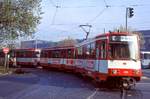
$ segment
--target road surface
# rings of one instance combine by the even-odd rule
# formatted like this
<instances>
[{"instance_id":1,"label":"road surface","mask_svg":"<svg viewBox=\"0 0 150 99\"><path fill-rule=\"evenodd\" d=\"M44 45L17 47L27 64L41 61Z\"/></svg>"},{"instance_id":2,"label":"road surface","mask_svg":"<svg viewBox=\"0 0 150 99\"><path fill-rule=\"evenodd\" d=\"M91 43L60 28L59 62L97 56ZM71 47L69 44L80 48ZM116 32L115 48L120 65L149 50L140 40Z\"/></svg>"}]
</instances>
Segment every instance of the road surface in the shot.
<instances>
[{"instance_id":1,"label":"road surface","mask_svg":"<svg viewBox=\"0 0 150 99\"><path fill-rule=\"evenodd\" d=\"M137 83L136 87L134 90L128 91L122 98L120 90L116 89L96 88L90 81L84 80L83 79L72 74L60 72L52 71L47 71L39 69L24 69L29 72L28 73L22 74L14 74L10 75L0 76L0 99L149 99L150 95L150 70L144 70L143 72L144 76L142 78L141 82Z\"/></svg>"}]
</instances>

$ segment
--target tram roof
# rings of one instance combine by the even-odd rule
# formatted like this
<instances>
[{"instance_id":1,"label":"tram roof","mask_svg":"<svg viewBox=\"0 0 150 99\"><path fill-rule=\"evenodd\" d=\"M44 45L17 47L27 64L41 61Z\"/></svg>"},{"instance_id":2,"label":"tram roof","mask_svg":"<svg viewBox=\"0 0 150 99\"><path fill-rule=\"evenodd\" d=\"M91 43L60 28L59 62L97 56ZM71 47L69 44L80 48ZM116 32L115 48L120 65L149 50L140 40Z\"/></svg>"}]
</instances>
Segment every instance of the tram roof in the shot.
<instances>
[{"instance_id":1,"label":"tram roof","mask_svg":"<svg viewBox=\"0 0 150 99\"><path fill-rule=\"evenodd\" d=\"M121 35L134 35L127 32L110 32L108 33L101 34L93 38L88 39L76 45L76 47L80 47L80 46L94 42L98 40L101 40L108 39L109 36L118 35L118 36Z\"/></svg>"}]
</instances>

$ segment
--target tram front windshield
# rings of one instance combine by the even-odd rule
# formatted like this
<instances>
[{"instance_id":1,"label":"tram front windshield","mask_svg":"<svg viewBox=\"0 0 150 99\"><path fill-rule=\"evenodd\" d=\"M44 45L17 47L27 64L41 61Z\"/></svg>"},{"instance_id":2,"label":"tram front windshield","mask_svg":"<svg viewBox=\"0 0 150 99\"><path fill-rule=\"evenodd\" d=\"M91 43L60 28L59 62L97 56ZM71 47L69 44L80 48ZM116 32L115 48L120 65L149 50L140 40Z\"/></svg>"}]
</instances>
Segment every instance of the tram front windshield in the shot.
<instances>
[{"instance_id":1,"label":"tram front windshield","mask_svg":"<svg viewBox=\"0 0 150 99\"><path fill-rule=\"evenodd\" d=\"M110 59L116 59L120 60L121 59L133 60L137 61L135 60L139 59L139 52L138 45L137 36L112 36L110 39L109 53Z\"/></svg>"}]
</instances>

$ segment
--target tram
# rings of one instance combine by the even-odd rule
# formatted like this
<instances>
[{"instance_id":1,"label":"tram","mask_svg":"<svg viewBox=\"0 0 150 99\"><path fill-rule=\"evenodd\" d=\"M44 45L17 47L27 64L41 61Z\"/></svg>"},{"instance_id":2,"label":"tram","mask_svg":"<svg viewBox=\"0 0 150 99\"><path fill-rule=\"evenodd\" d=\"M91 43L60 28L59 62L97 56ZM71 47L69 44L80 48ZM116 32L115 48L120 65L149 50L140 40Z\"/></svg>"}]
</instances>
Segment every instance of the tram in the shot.
<instances>
[{"instance_id":1,"label":"tram","mask_svg":"<svg viewBox=\"0 0 150 99\"><path fill-rule=\"evenodd\" d=\"M120 86L125 88L129 88L134 85L138 81L140 81L142 75L141 68L140 56L139 45L139 39L138 35L124 32L111 32L113 33L108 33L96 36L95 38L90 39L83 41L83 42L71 47L63 46L65 47L56 47L47 49L43 49L41 50L40 65L44 68L51 68L60 69L65 71L69 71L68 70L73 72L78 73L84 76L88 76L99 82L104 81L108 82L117 86Z\"/></svg>"},{"instance_id":2,"label":"tram","mask_svg":"<svg viewBox=\"0 0 150 99\"><path fill-rule=\"evenodd\" d=\"M30 67L34 67L38 66L40 58L40 49L14 49L12 52L14 53L13 58L14 61L12 62L18 66Z\"/></svg>"}]
</instances>

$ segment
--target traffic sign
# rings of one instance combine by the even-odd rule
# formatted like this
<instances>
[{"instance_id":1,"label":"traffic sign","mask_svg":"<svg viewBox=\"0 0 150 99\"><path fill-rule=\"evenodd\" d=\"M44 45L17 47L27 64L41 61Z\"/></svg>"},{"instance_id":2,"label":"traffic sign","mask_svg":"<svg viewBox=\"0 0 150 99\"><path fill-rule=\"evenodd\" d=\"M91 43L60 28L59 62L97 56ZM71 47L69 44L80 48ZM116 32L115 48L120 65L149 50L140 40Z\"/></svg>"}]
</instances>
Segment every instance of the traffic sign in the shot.
<instances>
[{"instance_id":1,"label":"traffic sign","mask_svg":"<svg viewBox=\"0 0 150 99\"><path fill-rule=\"evenodd\" d=\"M6 55L9 51L9 48L3 48L3 51Z\"/></svg>"}]
</instances>

